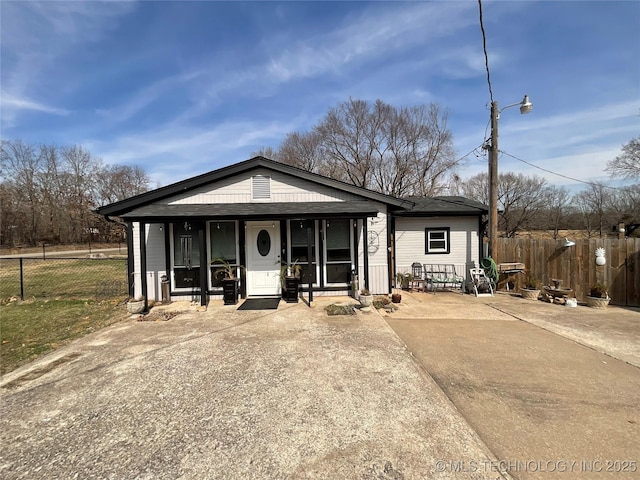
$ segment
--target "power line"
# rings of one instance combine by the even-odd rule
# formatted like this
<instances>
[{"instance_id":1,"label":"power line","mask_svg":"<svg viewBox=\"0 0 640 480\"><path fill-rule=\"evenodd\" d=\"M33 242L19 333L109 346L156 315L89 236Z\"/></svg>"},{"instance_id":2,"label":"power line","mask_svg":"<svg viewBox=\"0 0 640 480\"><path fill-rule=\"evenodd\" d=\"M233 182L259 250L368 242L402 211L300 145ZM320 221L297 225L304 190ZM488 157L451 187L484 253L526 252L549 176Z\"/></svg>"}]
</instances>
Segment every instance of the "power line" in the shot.
<instances>
[{"instance_id":1,"label":"power line","mask_svg":"<svg viewBox=\"0 0 640 480\"><path fill-rule=\"evenodd\" d=\"M542 171L564 178L581 183L592 186L608 188L614 190L621 190L627 187L613 187L599 183L591 182L579 179L555 172L536 165L532 163L517 157L504 151L500 150L498 151L504 155L505 155Z\"/></svg>"},{"instance_id":2,"label":"power line","mask_svg":"<svg viewBox=\"0 0 640 480\"><path fill-rule=\"evenodd\" d=\"M479 10L479 21L482 35L484 55L485 59L485 64L487 75L487 79L491 102L493 103L493 96L491 83L490 78L490 74L489 67L487 50L486 45L486 36L484 28L483 21L482 5L481 0L478 0Z\"/></svg>"},{"instance_id":3,"label":"power line","mask_svg":"<svg viewBox=\"0 0 640 480\"><path fill-rule=\"evenodd\" d=\"M479 147L480 149L482 145L478 145L480 146L475 147L467 153L455 161L454 163L457 164L473 153L475 153Z\"/></svg>"}]
</instances>

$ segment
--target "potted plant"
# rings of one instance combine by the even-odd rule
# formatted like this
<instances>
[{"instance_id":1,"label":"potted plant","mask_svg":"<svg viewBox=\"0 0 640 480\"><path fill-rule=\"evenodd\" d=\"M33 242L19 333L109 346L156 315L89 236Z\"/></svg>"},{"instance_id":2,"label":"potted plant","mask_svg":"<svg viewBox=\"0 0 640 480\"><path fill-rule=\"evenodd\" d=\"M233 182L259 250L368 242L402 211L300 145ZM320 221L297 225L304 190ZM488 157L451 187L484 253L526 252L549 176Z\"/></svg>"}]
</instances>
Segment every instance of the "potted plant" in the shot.
<instances>
[{"instance_id":1,"label":"potted plant","mask_svg":"<svg viewBox=\"0 0 640 480\"><path fill-rule=\"evenodd\" d=\"M540 294L540 281L532 275L529 274L525 277L524 286L520 288L521 297L527 299L532 299L537 300Z\"/></svg>"},{"instance_id":2,"label":"potted plant","mask_svg":"<svg viewBox=\"0 0 640 480\"><path fill-rule=\"evenodd\" d=\"M369 307L372 305L373 297L368 289L368 288L365 287L360 290L359 299L360 302L363 307Z\"/></svg>"},{"instance_id":3,"label":"potted plant","mask_svg":"<svg viewBox=\"0 0 640 480\"><path fill-rule=\"evenodd\" d=\"M293 263L282 262L280 271L280 275L282 291L282 298L288 303L298 303L298 295L300 282L301 266L296 259Z\"/></svg>"},{"instance_id":4,"label":"potted plant","mask_svg":"<svg viewBox=\"0 0 640 480\"><path fill-rule=\"evenodd\" d=\"M586 300L587 306L595 308L606 308L610 302L610 298L608 294L608 290L606 286L603 282L597 282L596 284L590 287L590 294L586 296Z\"/></svg>"},{"instance_id":5,"label":"potted plant","mask_svg":"<svg viewBox=\"0 0 640 480\"><path fill-rule=\"evenodd\" d=\"M127 303L127 309L128 313L133 314L138 314L142 313L145 309L145 301L144 297L140 296L133 299L129 299Z\"/></svg>"},{"instance_id":6,"label":"potted plant","mask_svg":"<svg viewBox=\"0 0 640 480\"><path fill-rule=\"evenodd\" d=\"M402 299L401 291L394 291L391 296L392 303L400 303Z\"/></svg>"},{"instance_id":7,"label":"potted plant","mask_svg":"<svg viewBox=\"0 0 640 480\"><path fill-rule=\"evenodd\" d=\"M232 265L225 258L215 258L209 263L216 267L212 268L214 276L222 277L224 305L233 305L237 304L239 290L238 286L237 269L241 269L245 267Z\"/></svg>"},{"instance_id":8,"label":"potted plant","mask_svg":"<svg viewBox=\"0 0 640 480\"><path fill-rule=\"evenodd\" d=\"M414 278L412 274L407 272L398 272L396 278L397 284L401 286L399 287L403 290L409 290L409 287Z\"/></svg>"}]
</instances>

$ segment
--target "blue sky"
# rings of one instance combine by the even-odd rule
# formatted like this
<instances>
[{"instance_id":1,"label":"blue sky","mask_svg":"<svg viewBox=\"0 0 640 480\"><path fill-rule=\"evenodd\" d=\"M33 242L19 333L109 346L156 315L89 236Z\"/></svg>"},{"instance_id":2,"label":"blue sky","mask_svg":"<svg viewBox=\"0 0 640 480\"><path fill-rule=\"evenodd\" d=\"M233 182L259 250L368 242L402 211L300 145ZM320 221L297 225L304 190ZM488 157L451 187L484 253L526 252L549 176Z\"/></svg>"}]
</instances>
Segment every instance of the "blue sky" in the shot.
<instances>
[{"instance_id":1,"label":"blue sky","mask_svg":"<svg viewBox=\"0 0 640 480\"><path fill-rule=\"evenodd\" d=\"M1 115L2 137L34 143L84 146L108 164L140 164L160 186L247 159L262 146L277 147L288 132L309 130L332 107L348 99L382 100L398 107L434 102L447 110L456 151L460 157L482 144L487 134L489 96L477 1L399 2L15 2L1 1ZM523 117L515 107L501 113L499 149L542 168L584 180L606 180L605 162L619 154L621 146L640 133L640 1L484 1L483 13L493 93L501 108L529 94L535 110ZM499 170L541 175L556 185L579 185L502 155ZM471 154L460 173L464 178L486 170L486 157Z\"/></svg>"}]
</instances>

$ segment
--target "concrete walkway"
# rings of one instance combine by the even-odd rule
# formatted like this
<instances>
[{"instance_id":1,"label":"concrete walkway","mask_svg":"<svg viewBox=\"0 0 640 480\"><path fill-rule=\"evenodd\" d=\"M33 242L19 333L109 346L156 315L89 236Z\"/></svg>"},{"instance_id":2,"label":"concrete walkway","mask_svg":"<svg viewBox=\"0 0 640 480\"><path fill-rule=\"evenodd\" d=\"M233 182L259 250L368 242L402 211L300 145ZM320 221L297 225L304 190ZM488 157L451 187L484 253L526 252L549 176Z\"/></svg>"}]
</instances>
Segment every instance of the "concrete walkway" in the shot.
<instances>
[{"instance_id":1,"label":"concrete walkway","mask_svg":"<svg viewBox=\"0 0 640 480\"><path fill-rule=\"evenodd\" d=\"M640 434L640 369L636 366L640 357L640 312L612 307L601 311L584 307L572 308L521 299L505 294L481 298L453 293L424 294L403 292L403 301L398 311L386 317L388 322L493 452L510 475L517 479L595 478L638 479ZM449 471L469 468L469 464L461 463L448 466Z\"/></svg>"},{"instance_id":2,"label":"concrete walkway","mask_svg":"<svg viewBox=\"0 0 640 480\"><path fill-rule=\"evenodd\" d=\"M384 320L375 312L349 317L328 317L322 308L332 300L318 299L314 307L282 304L277 311L241 311L218 304L210 305L207 312L194 312L188 305L174 304L183 313L166 321L138 322L131 320L101 330L5 376L0 383L1 404L0 419L0 476L4 479L62 478L167 479L237 478L248 479L324 478L393 479L450 478L491 479L503 477L489 468L453 474L449 466L459 462L496 465L494 456L427 373L417 363ZM168 312L154 318L169 318Z\"/></svg>"}]
</instances>

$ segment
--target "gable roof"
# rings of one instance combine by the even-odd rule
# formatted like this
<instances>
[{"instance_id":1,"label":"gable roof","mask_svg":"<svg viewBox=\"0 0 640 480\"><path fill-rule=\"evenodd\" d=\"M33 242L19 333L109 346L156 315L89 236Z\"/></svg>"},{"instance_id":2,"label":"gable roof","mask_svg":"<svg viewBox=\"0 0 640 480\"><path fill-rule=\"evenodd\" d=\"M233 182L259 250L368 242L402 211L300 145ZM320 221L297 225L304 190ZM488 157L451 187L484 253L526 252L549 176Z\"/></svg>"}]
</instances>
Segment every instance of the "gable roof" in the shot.
<instances>
[{"instance_id":1,"label":"gable roof","mask_svg":"<svg viewBox=\"0 0 640 480\"><path fill-rule=\"evenodd\" d=\"M120 201L97 208L97 213L107 216L119 216L154 202L215 182L261 167L296 177L314 183L354 194L369 200L374 200L398 208L413 207L410 201L386 195L336 180L288 165L271 160L261 156L257 156L251 159L200 175Z\"/></svg>"},{"instance_id":2,"label":"gable roof","mask_svg":"<svg viewBox=\"0 0 640 480\"><path fill-rule=\"evenodd\" d=\"M439 196L435 197L406 197L405 199L412 203L413 207L406 207L403 209L393 210L394 215L399 216L443 216L482 215L488 213L488 206L482 203L460 196Z\"/></svg>"}]
</instances>

